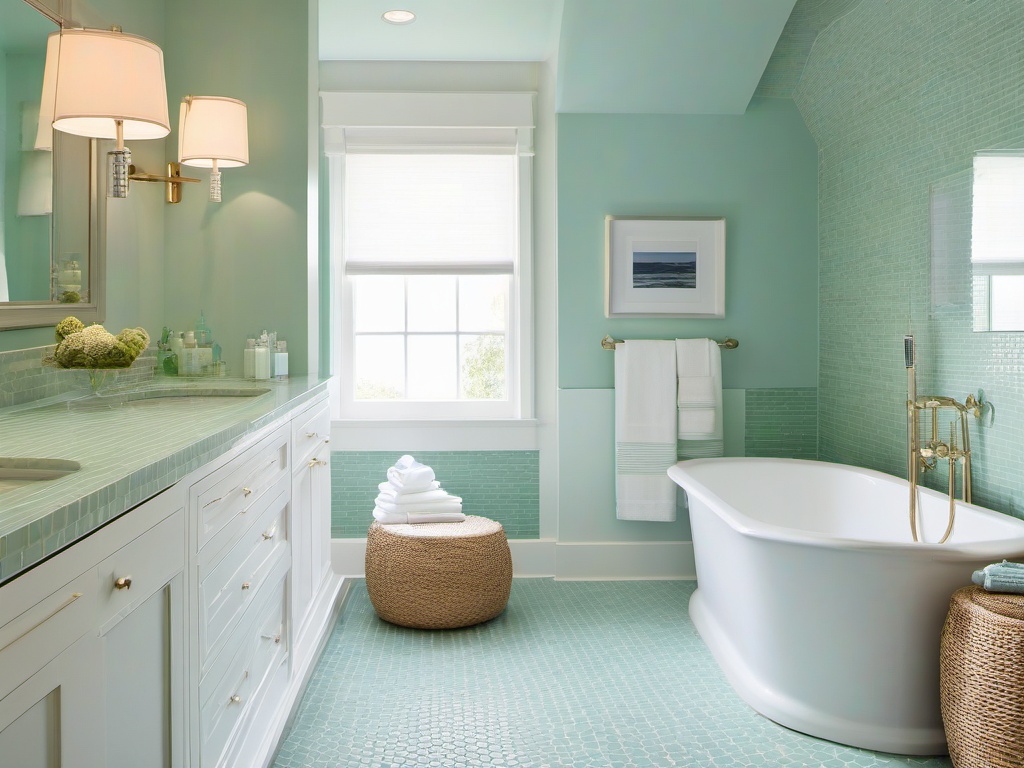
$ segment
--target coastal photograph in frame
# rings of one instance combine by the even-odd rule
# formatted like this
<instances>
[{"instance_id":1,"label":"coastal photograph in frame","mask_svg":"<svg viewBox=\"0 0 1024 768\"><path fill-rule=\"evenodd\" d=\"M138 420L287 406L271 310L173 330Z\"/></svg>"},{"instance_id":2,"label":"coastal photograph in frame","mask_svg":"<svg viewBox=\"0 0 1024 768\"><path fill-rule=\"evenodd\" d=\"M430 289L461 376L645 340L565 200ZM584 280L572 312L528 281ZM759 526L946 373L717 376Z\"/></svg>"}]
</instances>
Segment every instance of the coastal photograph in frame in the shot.
<instances>
[{"instance_id":1,"label":"coastal photograph in frame","mask_svg":"<svg viewBox=\"0 0 1024 768\"><path fill-rule=\"evenodd\" d=\"M621 217L609 215L606 219L606 317L674 316L679 317L725 317L725 218Z\"/></svg>"}]
</instances>

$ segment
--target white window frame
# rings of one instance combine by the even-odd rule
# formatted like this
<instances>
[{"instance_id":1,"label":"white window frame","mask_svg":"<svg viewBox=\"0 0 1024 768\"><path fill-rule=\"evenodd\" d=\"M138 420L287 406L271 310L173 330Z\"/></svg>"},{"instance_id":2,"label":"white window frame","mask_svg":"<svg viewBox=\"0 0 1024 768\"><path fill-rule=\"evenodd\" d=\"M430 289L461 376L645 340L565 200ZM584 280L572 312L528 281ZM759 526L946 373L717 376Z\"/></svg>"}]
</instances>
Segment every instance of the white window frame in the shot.
<instances>
[{"instance_id":1,"label":"white window frame","mask_svg":"<svg viewBox=\"0 0 1024 768\"><path fill-rule=\"evenodd\" d=\"M336 390L336 415L343 420L389 421L515 422L534 418L533 371L532 241L533 155L532 147L534 93L383 94L361 93L323 93L322 97L325 150L328 158L331 208L330 247L340 305L333 333L339 369ZM380 135L391 137L375 151L490 152L489 137L514 131L518 194L518 252L510 279L506 341L508 399L500 401L361 401L355 399L353 311L352 285L344 258L343 206L345 157L349 151L360 151L353 142L376 141ZM487 271L440 265L425 268L397 267L373 272L397 274L481 274ZM436 145L403 145L402 138L427 135L419 130L427 126ZM456 137L454 141L445 141L445 135Z\"/></svg>"}]
</instances>

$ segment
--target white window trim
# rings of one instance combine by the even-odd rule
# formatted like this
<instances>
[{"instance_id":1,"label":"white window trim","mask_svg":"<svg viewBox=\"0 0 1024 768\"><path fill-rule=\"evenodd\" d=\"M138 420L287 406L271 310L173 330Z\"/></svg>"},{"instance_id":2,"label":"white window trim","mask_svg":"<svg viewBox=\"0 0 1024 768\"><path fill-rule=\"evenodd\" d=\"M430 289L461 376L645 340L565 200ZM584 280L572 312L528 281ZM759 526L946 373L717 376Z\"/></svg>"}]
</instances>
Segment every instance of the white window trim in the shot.
<instances>
[{"instance_id":1,"label":"white window trim","mask_svg":"<svg viewBox=\"0 0 1024 768\"><path fill-rule=\"evenodd\" d=\"M532 421L534 414L533 361L533 147L533 93L331 93L322 93L324 130L332 208L330 246L336 277L336 295L341 299L334 336L339 369L335 408L340 420L367 422L413 421L418 422L445 420L488 423L498 427ZM344 240L343 223L332 212L339 209L344 187L345 127L396 128L421 126L456 127L463 129L515 128L517 139L519 206L519 255L511 279L507 341L510 391L508 400L498 402L476 401L429 402L425 401L361 402L354 399L352 312L352 290L342 253ZM407 274L416 273L414 268L402 270Z\"/></svg>"}]
</instances>

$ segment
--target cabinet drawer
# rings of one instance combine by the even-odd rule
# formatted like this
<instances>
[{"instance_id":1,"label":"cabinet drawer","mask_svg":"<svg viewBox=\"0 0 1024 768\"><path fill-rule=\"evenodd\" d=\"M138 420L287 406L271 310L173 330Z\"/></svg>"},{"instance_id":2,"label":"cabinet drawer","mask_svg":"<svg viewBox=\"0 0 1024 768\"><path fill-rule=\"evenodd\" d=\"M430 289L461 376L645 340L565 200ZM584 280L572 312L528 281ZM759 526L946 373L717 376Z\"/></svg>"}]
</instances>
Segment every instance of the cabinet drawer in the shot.
<instances>
[{"instance_id":1,"label":"cabinet drawer","mask_svg":"<svg viewBox=\"0 0 1024 768\"><path fill-rule=\"evenodd\" d=\"M318 452L328 450L331 426L330 409L328 403L320 406L316 406L292 419L293 461L295 467L300 467L312 459Z\"/></svg>"},{"instance_id":2,"label":"cabinet drawer","mask_svg":"<svg viewBox=\"0 0 1024 768\"><path fill-rule=\"evenodd\" d=\"M193 486L192 494L198 526L198 548L202 549L212 541L216 549L228 545L250 524L245 516L288 471L288 443L290 435L287 425L283 425L216 471Z\"/></svg>"},{"instance_id":3,"label":"cabinet drawer","mask_svg":"<svg viewBox=\"0 0 1024 768\"><path fill-rule=\"evenodd\" d=\"M223 655L229 657L226 663L217 660L215 673L200 684L200 721L202 762L203 766L215 766L238 724L249 715L251 702L261 694L261 686L270 673L287 659L287 636L284 631L285 581L283 572L280 578L261 595L258 604L253 604L252 621L247 621L234 647L227 646Z\"/></svg>"},{"instance_id":4,"label":"cabinet drawer","mask_svg":"<svg viewBox=\"0 0 1024 768\"><path fill-rule=\"evenodd\" d=\"M95 626L97 594L95 574L91 571L80 575L30 608L0 627L0 700L15 689Z\"/></svg>"},{"instance_id":5,"label":"cabinet drawer","mask_svg":"<svg viewBox=\"0 0 1024 768\"><path fill-rule=\"evenodd\" d=\"M184 567L185 523L184 508L179 508L176 512L100 563L96 569L98 613L97 623L101 635L105 633L162 587Z\"/></svg>"},{"instance_id":6,"label":"cabinet drawer","mask_svg":"<svg viewBox=\"0 0 1024 768\"><path fill-rule=\"evenodd\" d=\"M227 553L208 569L200 564L199 575L200 624L199 629L201 653L205 664L230 629L257 595L265 583L289 564L288 536L289 494L283 489L267 506L253 524Z\"/></svg>"}]
</instances>

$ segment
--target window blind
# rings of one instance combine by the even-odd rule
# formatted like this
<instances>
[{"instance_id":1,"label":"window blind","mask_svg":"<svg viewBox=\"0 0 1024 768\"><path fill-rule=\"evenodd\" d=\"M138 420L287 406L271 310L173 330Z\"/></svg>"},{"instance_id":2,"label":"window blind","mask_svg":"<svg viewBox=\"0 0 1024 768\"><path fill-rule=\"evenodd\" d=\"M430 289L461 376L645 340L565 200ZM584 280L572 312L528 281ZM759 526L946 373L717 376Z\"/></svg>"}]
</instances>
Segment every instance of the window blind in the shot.
<instances>
[{"instance_id":1,"label":"window blind","mask_svg":"<svg viewBox=\"0 0 1024 768\"><path fill-rule=\"evenodd\" d=\"M513 273L518 245L517 196L515 179L518 159L514 154L408 154L358 153L345 156L344 228L346 272L352 274L421 273L444 274Z\"/></svg>"},{"instance_id":2,"label":"window blind","mask_svg":"<svg viewBox=\"0 0 1024 768\"><path fill-rule=\"evenodd\" d=\"M1024 156L1004 154L975 155L972 200L971 258L975 274L1024 274L1024 207Z\"/></svg>"}]
</instances>

